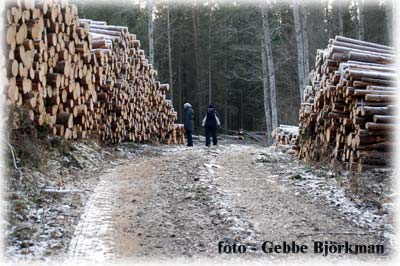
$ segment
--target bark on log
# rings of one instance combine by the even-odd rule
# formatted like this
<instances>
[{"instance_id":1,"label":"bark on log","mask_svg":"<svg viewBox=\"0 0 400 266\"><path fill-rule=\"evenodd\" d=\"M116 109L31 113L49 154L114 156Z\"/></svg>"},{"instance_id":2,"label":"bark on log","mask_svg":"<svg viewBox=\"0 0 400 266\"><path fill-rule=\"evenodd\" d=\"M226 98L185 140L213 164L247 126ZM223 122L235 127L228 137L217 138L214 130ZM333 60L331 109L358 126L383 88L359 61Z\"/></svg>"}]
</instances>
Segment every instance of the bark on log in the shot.
<instances>
[{"instance_id":1,"label":"bark on log","mask_svg":"<svg viewBox=\"0 0 400 266\"><path fill-rule=\"evenodd\" d=\"M341 161L349 169L366 169L368 164L376 166L387 166L388 160L373 157L377 150L386 152L393 144L393 133L398 122L395 111L398 107L392 103L397 99L397 88L394 60L394 48L338 36L330 42L327 49L317 51L315 68L313 72L312 85L304 88L305 103L301 104L299 115L299 137L293 150L297 151L297 156L307 162L329 160Z\"/></svg>"},{"instance_id":2,"label":"bark on log","mask_svg":"<svg viewBox=\"0 0 400 266\"><path fill-rule=\"evenodd\" d=\"M177 117L171 102L165 99L165 94L169 87L156 81L157 72L146 58L144 50L140 49L140 41L136 39L136 35L129 32L127 27L110 25L103 21L79 20L77 6L69 5L67 1L40 1L35 2L34 7L11 2L7 11L7 27L5 34L8 51L8 61L6 68L9 79L7 87L7 103L19 107L23 106L28 108L29 118L38 125L47 124L53 133L68 139L92 137L106 143L118 143L122 141L141 141L150 140L158 142L166 141L170 144L184 144L184 126L173 124Z\"/></svg>"}]
</instances>

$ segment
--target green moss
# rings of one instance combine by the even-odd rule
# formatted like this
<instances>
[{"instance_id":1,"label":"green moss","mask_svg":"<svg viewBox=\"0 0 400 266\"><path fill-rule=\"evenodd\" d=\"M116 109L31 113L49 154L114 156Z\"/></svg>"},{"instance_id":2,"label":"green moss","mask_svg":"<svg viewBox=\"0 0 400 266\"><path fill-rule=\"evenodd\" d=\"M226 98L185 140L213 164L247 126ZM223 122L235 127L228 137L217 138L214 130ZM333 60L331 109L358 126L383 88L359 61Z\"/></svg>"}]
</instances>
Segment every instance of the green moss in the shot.
<instances>
[{"instance_id":1,"label":"green moss","mask_svg":"<svg viewBox=\"0 0 400 266\"><path fill-rule=\"evenodd\" d=\"M301 174L297 173L293 175L290 177L290 179L295 180L304 180L304 178Z\"/></svg>"}]
</instances>

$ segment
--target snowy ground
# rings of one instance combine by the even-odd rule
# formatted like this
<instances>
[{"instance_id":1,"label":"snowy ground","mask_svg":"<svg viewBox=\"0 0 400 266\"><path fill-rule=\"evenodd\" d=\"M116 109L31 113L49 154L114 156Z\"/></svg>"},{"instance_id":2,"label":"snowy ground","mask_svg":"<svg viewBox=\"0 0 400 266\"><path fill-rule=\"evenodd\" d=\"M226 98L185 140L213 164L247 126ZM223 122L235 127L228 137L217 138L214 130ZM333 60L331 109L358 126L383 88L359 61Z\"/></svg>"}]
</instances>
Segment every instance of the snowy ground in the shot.
<instances>
[{"instance_id":1,"label":"snowy ground","mask_svg":"<svg viewBox=\"0 0 400 266\"><path fill-rule=\"evenodd\" d=\"M31 258L62 259L66 261L100 261L125 258L168 258L232 257L218 253L218 242L245 244L249 251L241 257L250 258L266 257L258 251L262 241L295 241L308 244L313 240L347 242L361 244L383 244L389 254L393 239L392 215L392 203L387 201L380 206L362 204L349 200L344 189L345 180L326 170L303 165L290 155L274 147L267 148L252 144L235 143L228 141L216 147L206 148L199 144L192 148L181 146L123 146L108 150L109 154L100 154L102 150L95 147L85 153L82 161L89 162L85 173L78 170L68 175L51 188L47 183L47 193L56 197L37 207L29 210L33 217L51 217L50 222L36 219L17 223L23 229L23 225L32 230L33 224L35 233L25 242L18 236L9 237L8 257L12 260ZM285 256L267 255L272 259L280 259ZM359 259L370 260L371 256L361 255ZM10 226L11 235L19 231ZM55 165L53 171L64 169ZM378 256L379 261L388 256ZM82 146L80 150L88 150Z\"/></svg>"}]
</instances>

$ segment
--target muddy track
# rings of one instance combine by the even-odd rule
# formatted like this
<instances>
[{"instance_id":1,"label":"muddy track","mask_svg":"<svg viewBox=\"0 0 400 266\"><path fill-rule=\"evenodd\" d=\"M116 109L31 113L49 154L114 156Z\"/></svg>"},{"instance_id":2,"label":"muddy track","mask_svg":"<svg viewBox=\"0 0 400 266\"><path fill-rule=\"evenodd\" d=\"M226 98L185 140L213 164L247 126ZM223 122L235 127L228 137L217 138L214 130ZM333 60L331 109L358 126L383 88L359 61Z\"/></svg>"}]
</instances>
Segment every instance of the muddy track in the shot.
<instances>
[{"instance_id":1,"label":"muddy track","mask_svg":"<svg viewBox=\"0 0 400 266\"><path fill-rule=\"evenodd\" d=\"M126 165L117 167L99 177L100 181L91 196L76 230L66 258L100 260L127 258L202 257L222 257L218 252L218 242L245 244L249 251L244 256L257 257L266 255L260 253L259 246L264 240L277 241L297 241L309 244L312 240L349 241L354 243L375 244L384 242L382 233L370 230L348 221L343 213L320 200L316 200L304 193L298 191L265 165L256 162L257 153L265 152L265 148L248 145L224 145L208 149L199 146L191 149L185 147L176 148L160 147L157 155L137 158Z\"/></svg>"}]
</instances>

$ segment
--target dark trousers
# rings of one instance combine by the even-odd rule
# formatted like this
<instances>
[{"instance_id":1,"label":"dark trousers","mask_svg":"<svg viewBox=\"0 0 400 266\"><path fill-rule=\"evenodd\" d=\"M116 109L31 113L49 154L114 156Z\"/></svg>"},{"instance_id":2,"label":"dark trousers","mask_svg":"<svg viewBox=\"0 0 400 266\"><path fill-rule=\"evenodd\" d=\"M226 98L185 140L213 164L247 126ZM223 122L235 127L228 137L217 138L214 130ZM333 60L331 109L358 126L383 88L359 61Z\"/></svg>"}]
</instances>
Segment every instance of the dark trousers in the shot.
<instances>
[{"instance_id":1,"label":"dark trousers","mask_svg":"<svg viewBox=\"0 0 400 266\"><path fill-rule=\"evenodd\" d=\"M186 133L187 141L187 146L193 146L193 144L192 131L190 130L186 130L185 133Z\"/></svg>"},{"instance_id":2,"label":"dark trousers","mask_svg":"<svg viewBox=\"0 0 400 266\"><path fill-rule=\"evenodd\" d=\"M206 146L210 146L210 137L212 136L213 141L213 145L217 145L217 128L215 127L211 127L207 126L205 127L206 141Z\"/></svg>"}]
</instances>

